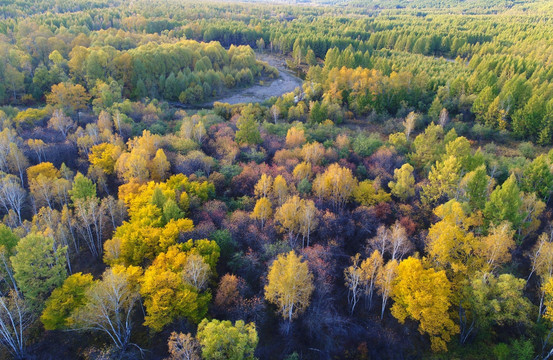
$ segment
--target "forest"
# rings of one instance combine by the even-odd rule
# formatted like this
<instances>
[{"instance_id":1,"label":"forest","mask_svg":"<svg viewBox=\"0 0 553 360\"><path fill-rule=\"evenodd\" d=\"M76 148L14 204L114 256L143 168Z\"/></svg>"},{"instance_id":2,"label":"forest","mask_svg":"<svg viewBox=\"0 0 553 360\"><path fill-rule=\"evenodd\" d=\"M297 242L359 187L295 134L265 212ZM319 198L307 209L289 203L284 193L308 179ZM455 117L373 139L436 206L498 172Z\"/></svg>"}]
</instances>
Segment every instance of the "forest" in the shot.
<instances>
[{"instance_id":1,"label":"forest","mask_svg":"<svg viewBox=\"0 0 553 360\"><path fill-rule=\"evenodd\" d=\"M543 360L553 358L553 162L553 4L546 0L414 0L285 0L277 2L258 0L135 0L20 0L0 2L0 323L0 359L165 359L169 360L314 359L402 359ZM261 102L229 104L220 99L263 86L275 93ZM278 92L283 71L302 84L292 92Z\"/></svg>"}]
</instances>

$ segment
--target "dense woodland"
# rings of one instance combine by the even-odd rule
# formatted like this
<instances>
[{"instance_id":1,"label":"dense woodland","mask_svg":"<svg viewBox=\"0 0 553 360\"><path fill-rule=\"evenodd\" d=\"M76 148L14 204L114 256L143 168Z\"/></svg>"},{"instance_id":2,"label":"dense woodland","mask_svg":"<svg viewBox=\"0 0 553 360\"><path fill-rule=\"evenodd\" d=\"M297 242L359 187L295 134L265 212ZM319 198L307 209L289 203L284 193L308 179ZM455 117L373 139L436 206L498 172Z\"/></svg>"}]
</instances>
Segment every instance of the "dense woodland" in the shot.
<instances>
[{"instance_id":1,"label":"dense woodland","mask_svg":"<svg viewBox=\"0 0 553 360\"><path fill-rule=\"evenodd\" d=\"M0 232L0 359L287 359L549 359L553 354L553 153L553 4L547 1L322 0L269 3L262 1L194 1L24 0L0 2ZM288 69L304 80L302 87L258 103L231 105L216 101L223 95L278 81L279 71L259 58L268 54L286 62Z\"/></svg>"}]
</instances>

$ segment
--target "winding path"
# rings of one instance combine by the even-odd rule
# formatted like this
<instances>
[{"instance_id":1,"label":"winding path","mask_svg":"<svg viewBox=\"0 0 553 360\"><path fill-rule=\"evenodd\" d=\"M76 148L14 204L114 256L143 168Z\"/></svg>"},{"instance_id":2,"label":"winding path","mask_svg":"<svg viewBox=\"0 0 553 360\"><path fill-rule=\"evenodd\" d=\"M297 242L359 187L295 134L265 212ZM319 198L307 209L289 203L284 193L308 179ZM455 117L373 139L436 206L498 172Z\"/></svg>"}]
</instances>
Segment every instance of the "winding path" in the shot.
<instances>
[{"instance_id":1,"label":"winding path","mask_svg":"<svg viewBox=\"0 0 553 360\"><path fill-rule=\"evenodd\" d=\"M177 102L169 103L174 106L186 109L199 109L212 108L215 102L227 103L231 105L245 103L260 103L274 96L279 96L294 91L296 87L303 85L303 80L295 76L291 71L287 69L285 61L281 58L270 54L262 54L257 56L258 59L266 62L270 65L278 69L279 73L279 77L263 85L258 84L247 88L239 89L232 93L204 104L198 105L187 105Z\"/></svg>"},{"instance_id":2,"label":"winding path","mask_svg":"<svg viewBox=\"0 0 553 360\"><path fill-rule=\"evenodd\" d=\"M240 89L238 92L223 98L216 100L218 102L233 104L245 103L255 103L262 102L274 96L280 96L286 93L292 92L297 87L302 85L303 81L291 73L287 68L284 60L273 55L267 54L258 55L258 59L266 62L279 70L279 77L273 80L269 83L265 85L255 85L244 89Z\"/></svg>"}]
</instances>

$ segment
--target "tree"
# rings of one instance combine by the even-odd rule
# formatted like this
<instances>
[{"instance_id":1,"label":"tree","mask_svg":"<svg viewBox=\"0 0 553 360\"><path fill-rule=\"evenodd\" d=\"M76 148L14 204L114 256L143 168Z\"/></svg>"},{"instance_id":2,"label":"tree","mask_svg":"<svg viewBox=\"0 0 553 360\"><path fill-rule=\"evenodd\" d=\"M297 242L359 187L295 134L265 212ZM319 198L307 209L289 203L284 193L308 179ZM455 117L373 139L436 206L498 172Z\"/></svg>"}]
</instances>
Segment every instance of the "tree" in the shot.
<instances>
[{"instance_id":1,"label":"tree","mask_svg":"<svg viewBox=\"0 0 553 360\"><path fill-rule=\"evenodd\" d=\"M44 306L44 302L52 290L61 285L68 274L65 267L65 253L68 247L55 247L53 238L31 233L20 240L15 248L15 254L10 258L14 271L14 277L22 293L29 302L29 305L35 309L40 309Z\"/></svg>"},{"instance_id":2,"label":"tree","mask_svg":"<svg viewBox=\"0 0 553 360\"><path fill-rule=\"evenodd\" d=\"M525 280L516 278L511 274L502 274L497 277L493 274L485 277L479 276L472 280L470 284L470 293L469 297L470 307L474 315L477 327L484 331L489 331L490 326L513 326L519 324L530 325L529 315L533 307L530 301L524 296L523 291L526 284Z\"/></svg>"},{"instance_id":3,"label":"tree","mask_svg":"<svg viewBox=\"0 0 553 360\"><path fill-rule=\"evenodd\" d=\"M408 238L406 230L400 222L396 221L391 227L390 236L390 243L389 250L391 254L391 259L394 260L396 259L400 260L408 253L413 249L413 245Z\"/></svg>"},{"instance_id":4,"label":"tree","mask_svg":"<svg viewBox=\"0 0 553 360\"><path fill-rule=\"evenodd\" d=\"M268 197L269 194L272 193L273 180L272 176L264 174L262 174L259 180L256 184L254 188L254 192L257 197Z\"/></svg>"},{"instance_id":5,"label":"tree","mask_svg":"<svg viewBox=\"0 0 553 360\"><path fill-rule=\"evenodd\" d=\"M511 256L510 252L515 248L515 242L513 238L514 234L514 230L511 229L511 224L507 221L503 221L501 224L492 226L488 235L482 238L479 248L477 249L477 253L485 259L488 267L488 271L492 271L499 266L508 262L511 260Z\"/></svg>"},{"instance_id":6,"label":"tree","mask_svg":"<svg viewBox=\"0 0 553 360\"><path fill-rule=\"evenodd\" d=\"M493 101L496 96L494 93L494 89L490 86L486 86L483 90L479 92L472 106L472 111L476 116L477 120L481 122L485 122L488 111L490 105Z\"/></svg>"},{"instance_id":7,"label":"tree","mask_svg":"<svg viewBox=\"0 0 553 360\"><path fill-rule=\"evenodd\" d=\"M189 333L187 334L172 332L168 340L168 345L170 357L166 360L200 360L200 347L198 341Z\"/></svg>"},{"instance_id":8,"label":"tree","mask_svg":"<svg viewBox=\"0 0 553 360\"><path fill-rule=\"evenodd\" d=\"M5 210L8 214L10 210L14 211L17 215L19 223L22 223L21 213L24 205L26 196L26 192L20 184L18 179L15 175L5 174L0 178L0 204Z\"/></svg>"},{"instance_id":9,"label":"tree","mask_svg":"<svg viewBox=\"0 0 553 360\"><path fill-rule=\"evenodd\" d=\"M357 182L350 169L342 167L335 163L329 166L323 174L319 174L314 181L313 185L313 189L318 197L322 199L329 200L335 210L340 211L342 210L347 202L353 194L353 192L357 184Z\"/></svg>"},{"instance_id":10,"label":"tree","mask_svg":"<svg viewBox=\"0 0 553 360\"><path fill-rule=\"evenodd\" d=\"M311 123L322 123L327 117L326 110L323 106L322 108L320 101L313 101L311 102L310 103L310 109L309 118Z\"/></svg>"},{"instance_id":11,"label":"tree","mask_svg":"<svg viewBox=\"0 0 553 360\"><path fill-rule=\"evenodd\" d=\"M548 160L547 156L542 154L534 159L524 170L522 180L522 189L527 192L535 192L539 198L547 202L553 189L553 174L551 170L551 165Z\"/></svg>"},{"instance_id":12,"label":"tree","mask_svg":"<svg viewBox=\"0 0 553 360\"><path fill-rule=\"evenodd\" d=\"M288 185L285 179L282 175L277 175L274 180L272 186L272 193L274 198L276 199L279 206L284 204L288 197L288 194L289 190Z\"/></svg>"},{"instance_id":13,"label":"tree","mask_svg":"<svg viewBox=\"0 0 553 360\"><path fill-rule=\"evenodd\" d=\"M51 93L46 96L47 103L63 109L68 113L72 114L81 109L85 109L87 104L91 97L83 86L79 84L75 85L68 83L61 83L52 86Z\"/></svg>"},{"instance_id":14,"label":"tree","mask_svg":"<svg viewBox=\"0 0 553 360\"><path fill-rule=\"evenodd\" d=\"M433 101L428 111L429 118L430 116L433 122L439 120L439 116L443 107L443 106L438 96L436 96Z\"/></svg>"},{"instance_id":15,"label":"tree","mask_svg":"<svg viewBox=\"0 0 553 360\"><path fill-rule=\"evenodd\" d=\"M391 191L391 194L395 196L404 201L410 197L414 196L415 192L414 186L415 180L413 174L414 169L410 164L406 163L400 168L394 170L394 181L390 181L388 185Z\"/></svg>"},{"instance_id":16,"label":"tree","mask_svg":"<svg viewBox=\"0 0 553 360\"><path fill-rule=\"evenodd\" d=\"M308 307L310 298L314 288L313 281L313 276L308 267L307 263L301 261L300 257L296 255L294 251L290 251L287 255L280 254L270 267L265 288L265 298L270 302L276 305L284 318L290 322Z\"/></svg>"},{"instance_id":17,"label":"tree","mask_svg":"<svg viewBox=\"0 0 553 360\"><path fill-rule=\"evenodd\" d=\"M420 259L410 257L398 263L397 276L393 286L392 297L394 301L391 311L393 316L403 324L407 317L419 322L419 332L430 336L432 350L438 352L447 350L446 344L459 330L449 316L449 311L451 304L451 285L444 271L436 271L431 268L425 269Z\"/></svg>"},{"instance_id":18,"label":"tree","mask_svg":"<svg viewBox=\"0 0 553 360\"><path fill-rule=\"evenodd\" d=\"M7 173L10 169L10 156L11 144L17 142L17 133L12 129L5 127L0 133L0 170Z\"/></svg>"},{"instance_id":19,"label":"tree","mask_svg":"<svg viewBox=\"0 0 553 360\"><path fill-rule=\"evenodd\" d=\"M132 179L139 182L143 182L147 181L150 175L148 168L149 155L142 151L136 150L138 151L132 151L129 153L125 153L121 154L118 159L116 165L117 172L119 176L128 182L131 182Z\"/></svg>"},{"instance_id":20,"label":"tree","mask_svg":"<svg viewBox=\"0 0 553 360\"><path fill-rule=\"evenodd\" d=\"M276 210L275 215L275 221L279 223L281 230L288 233L289 242L292 247L294 246L300 234L302 235L302 248L307 243L309 247L310 234L318 227L317 210L313 201L311 200L300 199L297 195L289 198L283 205Z\"/></svg>"},{"instance_id":21,"label":"tree","mask_svg":"<svg viewBox=\"0 0 553 360\"><path fill-rule=\"evenodd\" d=\"M78 171L74 179L72 188L69 192L71 199L74 204L80 201L84 201L88 199L97 199L96 192L96 185L88 178L83 175Z\"/></svg>"},{"instance_id":22,"label":"tree","mask_svg":"<svg viewBox=\"0 0 553 360\"><path fill-rule=\"evenodd\" d=\"M300 232L302 235L302 247L310 245L310 233L316 230L319 223L319 214L314 202L311 200L305 199L300 202L299 224Z\"/></svg>"},{"instance_id":23,"label":"tree","mask_svg":"<svg viewBox=\"0 0 553 360\"><path fill-rule=\"evenodd\" d=\"M452 200L434 209L434 212L441 220L431 226L428 232L426 250L429 256L434 262L439 269L445 269L451 276L457 280L466 278L481 268L481 258L473 255L480 243L471 230L472 227L478 224L478 217L473 215L469 216L461 203Z\"/></svg>"},{"instance_id":24,"label":"tree","mask_svg":"<svg viewBox=\"0 0 553 360\"><path fill-rule=\"evenodd\" d=\"M379 226L376 236L368 240L369 247L378 251L383 257L386 253L390 255L392 260L400 259L408 253L414 247L408 237L405 228L401 225L399 221L396 221L389 230L383 225Z\"/></svg>"},{"instance_id":25,"label":"tree","mask_svg":"<svg viewBox=\"0 0 553 360\"><path fill-rule=\"evenodd\" d=\"M88 274L77 273L70 276L64 281L62 286L55 289L45 303L45 307L40 318L46 330L67 329L71 326L69 318L75 310L86 303L86 299L85 294L89 287L93 285L94 281L92 275Z\"/></svg>"},{"instance_id":26,"label":"tree","mask_svg":"<svg viewBox=\"0 0 553 360\"><path fill-rule=\"evenodd\" d=\"M263 38L262 37L260 38L256 41L256 45L259 50L263 51L265 47L265 42Z\"/></svg>"},{"instance_id":27,"label":"tree","mask_svg":"<svg viewBox=\"0 0 553 360\"><path fill-rule=\"evenodd\" d=\"M0 274L1 278L5 278L7 283L8 282L12 283L7 285L12 287L17 294L18 292L18 288L17 284L13 275L13 270L12 265L10 259L14 252L19 239L13 232L9 227L4 224L0 224L0 260L2 268L1 267Z\"/></svg>"},{"instance_id":28,"label":"tree","mask_svg":"<svg viewBox=\"0 0 553 360\"><path fill-rule=\"evenodd\" d=\"M424 134L419 134L415 139L413 143L415 152L411 153L410 157L415 166L420 169L427 168L432 164L433 164L443 155L443 143L444 133L443 128L439 125L430 124L425 130Z\"/></svg>"},{"instance_id":29,"label":"tree","mask_svg":"<svg viewBox=\"0 0 553 360\"><path fill-rule=\"evenodd\" d=\"M261 143L262 141L260 133L258 124L253 116L241 116L237 123L238 130L236 131L235 138L236 142L240 145L244 145L253 146Z\"/></svg>"},{"instance_id":30,"label":"tree","mask_svg":"<svg viewBox=\"0 0 553 360\"><path fill-rule=\"evenodd\" d=\"M323 158L325 151L324 146L318 142L311 142L313 143L304 144L301 150L301 154L304 161L315 165L319 164Z\"/></svg>"},{"instance_id":31,"label":"tree","mask_svg":"<svg viewBox=\"0 0 553 360\"><path fill-rule=\"evenodd\" d=\"M505 220L509 221L515 229L518 229L521 224L523 217L520 211L523 203L522 197L514 173L501 185L496 187L490 195L490 199L486 204L483 213L487 224L491 223L498 224Z\"/></svg>"},{"instance_id":32,"label":"tree","mask_svg":"<svg viewBox=\"0 0 553 360\"><path fill-rule=\"evenodd\" d=\"M263 198L258 199L251 215L252 218L255 219L260 220L261 224L261 228L263 228L265 223L271 216L273 212L271 202L265 197L261 197Z\"/></svg>"},{"instance_id":33,"label":"tree","mask_svg":"<svg viewBox=\"0 0 553 360\"><path fill-rule=\"evenodd\" d=\"M183 265L182 275L184 279L185 283L189 284L200 290L205 290L209 280L211 273L209 265L204 261L203 257L197 254L192 253L187 256L185 261Z\"/></svg>"},{"instance_id":34,"label":"tree","mask_svg":"<svg viewBox=\"0 0 553 360\"><path fill-rule=\"evenodd\" d=\"M553 277L550 277L542 286L542 292L545 296L544 305L545 309L544 318L548 320L549 322L553 322ZM553 356L553 348L542 358L547 359ZM553 328L549 331L548 338L553 334ZM545 349L545 345L544 348L542 351Z\"/></svg>"},{"instance_id":35,"label":"tree","mask_svg":"<svg viewBox=\"0 0 553 360\"><path fill-rule=\"evenodd\" d=\"M16 359L26 359L25 349L27 344L27 331L33 323L34 319L34 314L32 310L22 298L13 290L6 296L0 296L0 344L4 345L8 351Z\"/></svg>"},{"instance_id":36,"label":"tree","mask_svg":"<svg viewBox=\"0 0 553 360\"><path fill-rule=\"evenodd\" d=\"M24 87L25 74L19 71L14 67L10 64L7 64L3 72L4 77L4 81L11 87L11 91L13 94L13 100L16 101L17 99L17 92L25 88Z\"/></svg>"},{"instance_id":37,"label":"tree","mask_svg":"<svg viewBox=\"0 0 553 360\"><path fill-rule=\"evenodd\" d=\"M275 221L280 224L280 229L284 232L288 232L289 243L293 246L298 238L300 231L300 220L299 222L301 207L301 201L298 196L294 196L290 198L277 209L275 213Z\"/></svg>"},{"instance_id":38,"label":"tree","mask_svg":"<svg viewBox=\"0 0 553 360\"><path fill-rule=\"evenodd\" d=\"M218 245L213 245L217 248L203 254L201 248L207 246L214 242L200 240L189 245L191 249L187 251L175 245L170 247L166 252L160 253L146 270L142 279L140 292L144 299L144 304L146 308L146 315L144 324L150 327L154 331L158 331L178 317L185 317L196 324L207 314L207 306L212 297L210 292L199 293L214 270L219 254ZM209 260L208 256L214 256L213 262Z\"/></svg>"},{"instance_id":39,"label":"tree","mask_svg":"<svg viewBox=\"0 0 553 360\"><path fill-rule=\"evenodd\" d=\"M355 188L353 192L353 196L355 200L362 205L368 207L373 206L377 204L387 202L391 200L391 196L378 186L380 185L374 181L366 180L359 183Z\"/></svg>"},{"instance_id":40,"label":"tree","mask_svg":"<svg viewBox=\"0 0 553 360\"><path fill-rule=\"evenodd\" d=\"M75 127L75 124L72 119L64 114L62 110L57 109L53 112L52 116L48 122L48 127L58 131L62 134L64 140L66 139L69 131Z\"/></svg>"},{"instance_id":41,"label":"tree","mask_svg":"<svg viewBox=\"0 0 553 360\"><path fill-rule=\"evenodd\" d=\"M121 153L121 147L108 143L100 143L102 144L95 145L91 148L89 156L89 160L92 165L99 168L108 175L112 174L115 170L115 165Z\"/></svg>"},{"instance_id":42,"label":"tree","mask_svg":"<svg viewBox=\"0 0 553 360\"><path fill-rule=\"evenodd\" d=\"M310 47L307 51L305 58L306 63L310 66L313 66L317 64L316 57L312 49Z\"/></svg>"},{"instance_id":43,"label":"tree","mask_svg":"<svg viewBox=\"0 0 553 360\"><path fill-rule=\"evenodd\" d=\"M402 124L403 124L406 138L409 139L410 135L414 129L415 127L418 116L419 115L414 112L410 112L407 116Z\"/></svg>"},{"instance_id":44,"label":"tree","mask_svg":"<svg viewBox=\"0 0 553 360\"><path fill-rule=\"evenodd\" d=\"M392 293L394 285L394 281L397 275L398 262L395 260L390 260L384 265L379 268L376 275L375 284L378 291L382 298L381 319L383 319L385 309L386 309L387 300Z\"/></svg>"},{"instance_id":45,"label":"tree","mask_svg":"<svg viewBox=\"0 0 553 360\"><path fill-rule=\"evenodd\" d=\"M275 104L269 110L275 124L276 124L280 116L280 108Z\"/></svg>"},{"instance_id":46,"label":"tree","mask_svg":"<svg viewBox=\"0 0 553 360\"><path fill-rule=\"evenodd\" d=\"M293 175L296 180L300 182L304 180L309 181L309 180L312 175L312 167L311 163L307 162L303 162L295 166L293 171Z\"/></svg>"},{"instance_id":47,"label":"tree","mask_svg":"<svg viewBox=\"0 0 553 360\"><path fill-rule=\"evenodd\" d=\"M365 293L368 298L369 302L369 308L373 307L372 306L372 300L373 294L376 284L377 277L380 271L383 264L383 259L381 253L377 250L372 252L370 257L366 259L361 263L361 267L364 277L363 281L363 285L365 289Z\"/></svg>"},{"instance_id":48,"label":"tree","mask_svg":"<svg viewBox=\"0 0 553 360\"><path fill-rule=\"evenodd\" d=\"M294 126L289 129L288 130L286 137L286 146L289 148L295 148L300 146L304 144L306 140L305 138L304 129L300 128Z\"/></svg>"},{"instance_id":49,"label":"tree","mask_svg":"<svg viewBox=\"0 0 553 360\"><path fill-rule=\"evenodd\" d=\"M350 314L354 315L353 314L355 308L358 302L363 289L364 277L363 269L359 266L360 264L360 254L356 254L355 256L351 257L352 264L344 270L345 285L347 286L348 290L348 302L351 307Z\"/></svg>"},{"instance_id":50,"label":"tree","mask_svg":"<svg viewBox=\"0 0 553 360\"><path fill-rule=\"evenodd\" d=\"M9 147L10 151L8 158L8 164L10 169L13 173L17 173L22 184L24 183L24 177L25 171L29 166L29 162L27 158L16 143L10 143Z\"/></svg>"},{"instance_id":51,"label":"tree","mask_svg":"<svg viewBox=\"0 0 553 360\"><path fill-rule=\"evenodd\" d=\"M64 201L67 190L69 189L70 183L67 179L61 178L61 173L52 163L44 162L27 168L27 176L31 193L37 206L43 204L53 209L54 201L57 200Z\"/></svg>"},{"instance_id":52,"label":"tree","mask_svg":"<svg viewBox=\"0 0 553 360\"><path fill-rule=\"evenodd\" d=\"M149 171L151 179L158 182L164 181L168 176L170 168L170 164L166 157L165 153L162 149L158 149L154 157L151 161L149 165Z\"/></svg>"},{"instance_id":53,"label":"tree","mask_svg":"<svg viewBox=\"0 0 553 360\"><path fill-rule=\"evenodd\" d=\"M457 191L460 179L460 164L455 156L451 156L441 162L437 162L432 168L428 177L429 182L423 187L421 196L423 203L430 204L435 203L445 196L452 198L456 191Z\"/></svg>"},{"instance_id":54,"label":"tree","mask_svg":"<svg viewBox=\"0 0 553 360\"><path fill-rule=\"evenodd\" d=\"M125 351L129 345L138 346L130 342L132 331L132 317L133 311L140 298L138 280L142 273L141 268L132 266L127 268L123 266L116 266L106 270L103 274L101 280L94 283L85 292L86 303L75 311L68 320L74 330L93 330L103 332L109 336L115 347L121 351Z\"/></svg>"},{"instance_id":55,"label":"tree","mask_svg":"<svg viewBox=\"0 0 553 360\"><path fill-rule=\"evenodd\" d=\"M226 312L230 312L237 307L241 305L243 300L241 292L242 292L246 285L243 279L234 275L230 274L226 274L221 277L218 287L216 296L214 300L214 305L219 309Z\"/></svg>"},{"instance_id":56,"label":"tree","mask_svg":"<svg viewBox=\"0 0 553 360\"><path fill-rule=\"evenodd\" d=\"M540 318L544 310L543 306L546 293L543 291L543 286L553 277L553 243L551 240L551 235L543 232L539 237L536 243L532 249L529 255L531 262L531 270L527 280L528 281L535 272L540 278L540 282L542 287L542 291L540 293L540 305L538 313L538 319Z\"/></svg>"},{"instance_id":57,"label":"tree","mask_svg":"<svg viewBox=\"0 0 553 360\"><path fill-rule=\"evenodd\" d=\"M39 139L27 139L27 144L29 147L35 154L39 163L43 162L46 158L45 153L46 144L43 140Z\"/></svg>"},{"instance_id":58,"label":"tree","mask_svg":"<svg viewBox=\"0 0 553 360\"><path fill-rule=\"evenodd\" d=\"M461 182L461 188L464 189L465 195L468 201L470 208L474 210L483 210L493 181L487 174L485 165L482 165L464 176Z\"/></svg>"},{"instance_id":59,"label":"tree","mask_svg":"<svg viewBox=\"0 0 553 360\"><path fill-rule=\"evenodd\" d=\"M369 247L377 251L384 256L388 252L390 245L390 240L391 232L387 229L385 225L380 225L377 230L376 236L367 240L367 242Z\"/></svg>"},{"instance_id":60,"label":"tree","mask_svg":"<svg viewBox=\"0 0 553 360\"><path fill-rule=\"evenodd\" d=\"M447 123L449 120L449 114L446 108L442 108L442 109L439 114L439 121L438 121L440 126L445 127Z\"/></svg>"},{"instance_id":61,"label":"tree","mask_svg":"<svg viewBox=\"0 0 553 360\"><path fill-rule=\"evenodd\" d=\"M255 359L254 354L258 341L257 331L254 323L245 324L243 320L238 320L234 325L229 321L210 320L205 319L199 324L197 336L199 342L202 349L202 358L206 360L243 360L241 359L251 360Z\"/></svg>"}]
</instances>

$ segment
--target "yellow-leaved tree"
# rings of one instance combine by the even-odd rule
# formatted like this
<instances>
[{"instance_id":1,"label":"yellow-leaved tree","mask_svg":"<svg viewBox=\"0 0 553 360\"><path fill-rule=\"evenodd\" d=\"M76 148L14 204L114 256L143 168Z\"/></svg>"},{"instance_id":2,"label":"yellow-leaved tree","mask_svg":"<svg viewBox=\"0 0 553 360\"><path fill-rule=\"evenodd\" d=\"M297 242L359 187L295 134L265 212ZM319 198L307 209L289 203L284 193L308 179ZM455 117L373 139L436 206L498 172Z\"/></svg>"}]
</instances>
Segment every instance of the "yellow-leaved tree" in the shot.
<instances>
[{"instance_id":1,"label":"yellow-leaved tree","mask_svg":"<svg viewBox=\"0 0 553 360\"><path fill-rule=\"evenodd\" d=\"M295 127L291 127L288 131L286 137L286 146L289 148L294 148L299 146L305 143L306 139L305 137L304 130L301 128Z\"/></svg>"},{"instance_id":2,"label":"yellow-leaved tree","mask_svg":"<svg viewBox=\"0 0 553 360\"><path fill-rule=\"evenodd\" d=\"M266 221L269 219L273 212L272 207L270 200L265 197L261 197L263 198L258 199L250 217L254 219L260 220L261 224L261 228L263 228Z\"/></svg>"},{"instance_id":3,"label":"yellow-leaved tree","mask_svg":"<svg viewBox=\"0 0 553 360\"><path fill-rule=\"evenodd\" d=\"M254 188L254 192L257 197L268 197L269 195L272 191L273 184L273 180L272 176L266 174L262 174L259 181L256 184Z\"/></svg>"},{"instance_id":4,"label":"yellow-leaved tree","mask_svg":"<svg viewBox=\"0 0 553 360\"><path fill-rule=\"evenodd\" d=\"M313 189L318 197L331 202L333 208L337 211L341 211L347 202L352 196L357 184L357 180L353 175L351 170L335 163L330 165L324 173L317 176L313 184Z\"/></svg>"},{"instance_id":5,"label":"yellow-leaved tree","mask_svg":"<svg viewBox=\"0 0 553 360\"><path fill-rule=\"evenodd\" d=\"M270 267L267 279L268 283L265 287L265 298L270 302L276 305L284 318L289 322L308 307L311 295L314 289L313 280L313 276L308 267L307 263L301 261L301 257L297 255L291 250L288 254L280 254Z\"/></svg>"},{"instance_id":6,"label":"yellow-leaved tree","mask_svg":"<svg viewBox=\"0 0 553 360\"><path fill-rule=\"evenodd\" d=\"M295 246L300 234L302 235L302 247L306 245L309 246L310 234L318 227L318 212L313 201L306 199L301 199L296 195L291 197L283 204L279 207L275 213L275 219L279 224L280 231L287 233L290 244L293 248Z\"/></svg>"},{"instance_id":7,"label":"yellow-leaved tree","mask_svg":"<svg viewBox=\"0 0 553 360\"><path fill-rule=\"evenodd\" d=\"M451 305L451 285L444 271L437 271L432 268L425 268L421 260L410 257L400 262L397 268L397 276L393 284L392 297L394 304L391 309L392 315L402 323L409 317L419 323L419 332L430 336L432 350L436 352L447 351L447 343L451 337L459 332L459 328L450 317L449 312Z\"/></svg>"},{"instance_id":8,"label":"yellow-leaved tree","mask_svg":"<svg viewBox=\"0 0 553 360\"><path fill-rule=\"evenodd\" d=\"M426 250L438 268L446 270L451 278L468 278L477 271L482 268L482 259L474 254L479 245L479 239L472 233L471 228L479 224L478 216L474 215L469 216L461 203L453 200L436 208L433 212L442 219L431 226L429 230Z\"/></svg>"},{"instance_id":9,"label":"yellow-leaved tree","mask_svg":"<svg viewBox=\"0 0 553 360\"><path fill-rule=\"evenodd\" d=\"M145 325L149 326L153 331L159 331L166 325L172 322L175 318L184 317L193 322L198 323L206 314L211 295L210 291L204 291L211 276L215 275L215 268L220 252L218 245L213 241L203 239L172 246L165 252L160 253L149 267L145 270L141 285L140 292L143 297L146 310Z\"/></svg>"}]
</instances>

